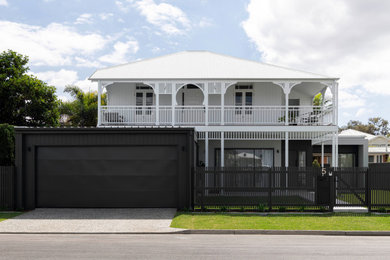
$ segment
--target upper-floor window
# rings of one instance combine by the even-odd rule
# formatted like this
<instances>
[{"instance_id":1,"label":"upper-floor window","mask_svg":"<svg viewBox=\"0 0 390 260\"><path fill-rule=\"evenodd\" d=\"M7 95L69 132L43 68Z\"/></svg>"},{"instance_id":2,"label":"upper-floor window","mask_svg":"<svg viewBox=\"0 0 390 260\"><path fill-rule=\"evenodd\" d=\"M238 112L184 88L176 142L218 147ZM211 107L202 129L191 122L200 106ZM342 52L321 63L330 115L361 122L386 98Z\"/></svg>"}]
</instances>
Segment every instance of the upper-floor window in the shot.
<instances>
[{"instance_id":1,"label":"upper-floor window","mask_svg":"<svg viewBox=\"0 0 390 260\"><path fill-rule=\"evenodd\" d=\"M235 86L235 98L236 114L242 114L243 109L245 112L245 114L251 114L252 110L251 106L253 105L253 86L249 85L237 85L239 86Z\"/></svg>"}]
</instances>

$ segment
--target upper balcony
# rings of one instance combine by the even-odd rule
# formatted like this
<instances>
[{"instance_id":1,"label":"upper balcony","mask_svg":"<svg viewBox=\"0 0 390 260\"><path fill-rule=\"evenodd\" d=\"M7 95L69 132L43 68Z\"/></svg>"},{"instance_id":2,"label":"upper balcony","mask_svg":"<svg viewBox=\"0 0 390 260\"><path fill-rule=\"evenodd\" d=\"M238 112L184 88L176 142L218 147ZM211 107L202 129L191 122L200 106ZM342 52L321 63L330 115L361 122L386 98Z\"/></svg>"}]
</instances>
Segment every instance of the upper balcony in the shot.
<instances>
[{"instance_id":1,"label":"upper balcony","mask_svg":"<svg viewBox=\"0 0 390 260\"><path fill-rule=\"evenodd\" d=\"M286 120L286 106L176 106L172 108L172 106L102 106L100 111L101 125L106 126L154 126L158 125L165 126L219 126L223 125L230 126L249 126L272 125L309 125L313 126L332 125L333 115L333 106L288 106L287 111L287 123Z\"/></svg>"}]
</instances>

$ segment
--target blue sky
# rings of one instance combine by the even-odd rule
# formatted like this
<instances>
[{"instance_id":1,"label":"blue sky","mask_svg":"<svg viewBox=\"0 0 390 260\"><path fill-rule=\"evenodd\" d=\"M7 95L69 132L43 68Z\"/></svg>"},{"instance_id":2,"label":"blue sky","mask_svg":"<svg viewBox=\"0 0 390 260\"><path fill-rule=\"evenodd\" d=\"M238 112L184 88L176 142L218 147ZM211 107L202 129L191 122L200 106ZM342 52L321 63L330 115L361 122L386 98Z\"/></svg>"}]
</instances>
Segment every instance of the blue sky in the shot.
<instances>
[{"instance_id":1,"label":"blue sky","mask_svg":"<svg viewBox=\"0 0 390 260\"><path fill-rule=\"evenodd\" d=\"M390 1L373 0L369 2L362 0L333 0L323 1L301 0L168 0L119 0L115 1L89 0L69 0L65 1L53 0L0 0L0 51L11 49L30 56L30 64L31 72L43 80L57 87L57 93L62 98L68 98L63 92L64 85L75 84L86 90L96 88L86 79L98 68L115 65L139 59L153 57L184 50L207 50L253 60L265 62L340 77L340 126L352 119L356 119L366 122L368 117L379 116L390 119L387 103L390 97L388 68L390 67L390 19L388 14L390 10Z\"/></svg>"}]
</instances>

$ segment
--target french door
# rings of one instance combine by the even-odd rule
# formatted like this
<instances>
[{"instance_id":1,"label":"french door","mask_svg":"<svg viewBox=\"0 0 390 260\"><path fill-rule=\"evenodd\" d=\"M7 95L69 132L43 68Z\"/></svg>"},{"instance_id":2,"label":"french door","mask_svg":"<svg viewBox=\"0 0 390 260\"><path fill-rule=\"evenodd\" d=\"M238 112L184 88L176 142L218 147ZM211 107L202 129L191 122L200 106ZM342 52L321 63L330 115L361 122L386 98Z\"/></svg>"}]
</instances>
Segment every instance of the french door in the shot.
<instances>
[{"instance_id":1,"label":"french door","mask_svg":"<svg viewBox=\"0 0 390 260\"><path fill-rule=\"evenodd\" d=\"M251 91L236 91L235 94L235 111L236 117L240 117L241 119L240 121L247 119L250 119L252 115L253 93L252 91Z\"/></svg>"},{"instance_id":2,"label":"french door","mask_svg":"<svg viewBox=\"0 0 390 260\"><path fill-rule=\"evenodd\" d=\"M152 119L150 118L153 114L153 108L152 110L154 103L154 96L153 92L149 92L141 91L140 92L136 92L136 112L137 122L148 122Z\"/></svg>"}]
</instances>

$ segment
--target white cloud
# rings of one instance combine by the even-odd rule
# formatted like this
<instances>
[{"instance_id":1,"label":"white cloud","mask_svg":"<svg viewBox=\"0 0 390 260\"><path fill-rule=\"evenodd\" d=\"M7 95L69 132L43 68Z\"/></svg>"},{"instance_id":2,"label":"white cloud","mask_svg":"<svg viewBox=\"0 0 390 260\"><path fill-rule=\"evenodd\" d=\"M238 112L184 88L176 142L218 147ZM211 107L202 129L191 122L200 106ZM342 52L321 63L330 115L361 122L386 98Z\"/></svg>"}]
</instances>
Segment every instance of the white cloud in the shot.
<instances>
[{"instance_id":1,"label":"white cloud","mask_svg":"<svg viewBox=\"0 0 390 260\"><path fill-rule=\"evenodd\" d=\"M54 86L58 89L63 89L66 85L70 85L75 83L78 79L78 75L77 71L61 69L62 70L56 71L48 71L36 73L33 73L37 78L49 84L50 85Z\"/></svg>"},{"instance_id":2,"label":"white cloud","mask_svg":"<svg viewBox=\"0 0 390 260\"><path fill-rule=\"evenodd\" d=\"M112 13L102 13L100 14L99 15L100 19L104 21L110 18L111 16L112 18L114 14Z\"/></svg>"},{"instance_id":3,"label":"white cloud","mask_svg":"<svg viewBox=\"0 0 390 260\"><path fill-rule=\"evenodd\" d=\"M8 4L7 0L0 0L0 6L8 6Z\"/></svg>"},{"instance_id":4,"label":"white cloud","mask_svg":"<svg viewBox=\"0 0 390 260\"><path fill-rule=\"evenodd\" d=\"M12 49L13 50L29 56L31 64L37 66L42 65L55 66L74 65L73 55L77 55L78 57L85 56L89 56L101 50L105 47L109 40L100 35L95 33L81 34L71 27L56 23L52 23L44 27L6 21L0 21L0 35L7 35L0 40L0 50Z\"/></svg>"},{"instance_id":5,"label":"white cloud","mask_svg":"<svg viewBox=\"0 0 390 260\"><path fill-rule=\"evenodd\" d=\"M203 17L202 17L197 25L202 28L209 27L213 25L213 20L209 18Z\"/></svg>"},{"instance_id":6,"label":"white cloud","mask_svg":"<svg viewBox=\"0 0 390 260\"><path fill-rule=\"evenodd\" d=\"M129 61L129 55L135 54L138 51L139 47L138 42L134 40L130 40L126 42L117 41L119 42L115 43L113 52L109 54L103 56L99 58L99 61L114 64L118 64L125 63Z\"/></svg>"},{"instance_id":7,"label":"white cloud","mask_svg":"<svg viewBox=\"0 0 390 260\"><path fill-rule=\"evenodd\" d=\"M323 1L301 0L292 1L276 0L265 0L261 1L251 0L247 8L250 17L241 24L247 35L261 54L263 61L307 70L341 78L340 83L340 105L346 107L357 107L366 105L364 94L369 93L384 95L390 95L389 83L390 79L390 40L390 1L374 0L370 1L362 0L331 0ZM354 93L358 86L361 86L363 95ZM356 114L363 115L362 112Z\"/></svg>"},{"instance_id":8,"label":"white cloud","mask_svg":"<svg viewBox=\"0 0 390 260\"><path fill-rule=\"evenodd\" d=\"M77 57L77 55L74 59L75 61L75 65L78 67L87 67L94 68L101 67L101 65L98 61L94 61L83 58L81 57Z\"/></svg>"},{"instance_id":9,"label":"white cloud","mask_svg":"<svg viewBox=\"0 0 390 260\"><path fill-rule=\"evenodd\" d=\"M59 98L63 100L69 100L69 95L63 92L66 85L75 85L79 87L84 91L97 91L97 83L93 83L87 79L81 80L79 79L77 71L71 70L62 69L58 71L48 71L33 73L37 78L51 85L56 87Z\"/></svg>"},{"instance_id":10,"label":"white cloud","mask_svg":"<svg viewBox=\"0 0 390 260\"><path fill-rule=\"evenodd\" d=\"M87 13L83 13L85 14L82 14L76 19L75 24L91 24L93 21L92 14Z\"/></svg>"},{"instance_id":11,"label":"white cloud","mask_svg":"<svg viewBox=\"0 0 390 260\"><path fill-rule=\"evenodd\" d=\"M163 32L170 35L178 35L183 34L191 28L190 22L185 12L184 12L179 8L173 5L167 3L163 3L157 4L152 0L144 0L136 1L128 0L126 1L116 1L117 6L121 11L126 12L132 7L136 8L142 16L144 16L149 23L159 28Z\"/></svg>"}]
</instances>

